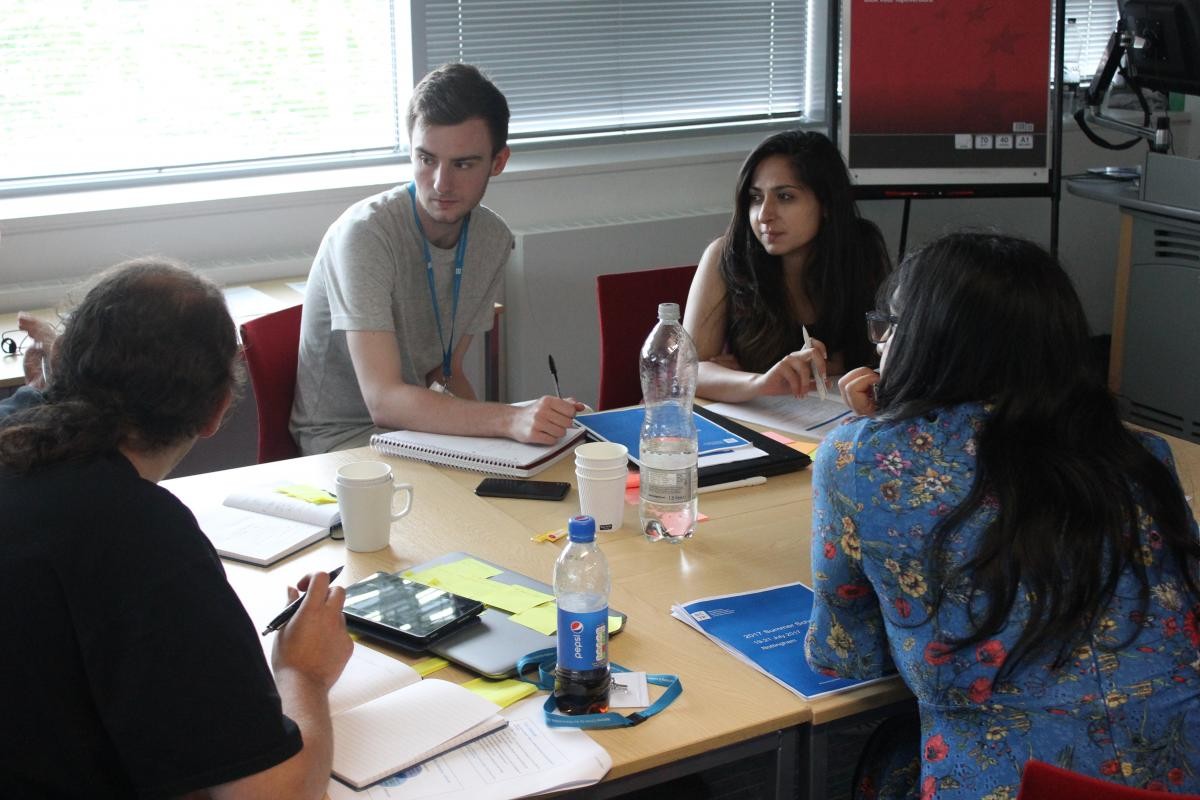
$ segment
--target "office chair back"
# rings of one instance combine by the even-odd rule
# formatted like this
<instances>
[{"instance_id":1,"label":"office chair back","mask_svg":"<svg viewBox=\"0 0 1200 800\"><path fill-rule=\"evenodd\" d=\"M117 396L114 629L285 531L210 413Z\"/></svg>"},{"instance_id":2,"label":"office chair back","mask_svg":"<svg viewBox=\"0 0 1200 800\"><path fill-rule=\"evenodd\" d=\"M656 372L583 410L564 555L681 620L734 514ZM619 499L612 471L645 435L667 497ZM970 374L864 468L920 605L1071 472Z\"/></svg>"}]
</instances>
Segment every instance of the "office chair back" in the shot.
<instances>
[{"instance_id":1,"label":"office chair back","mask_svg":"<svg viewBox=\"0 0 1200 800\"><path fill-rule=\"evenodd\" d=\"M657 307L662 302L677 302L682 313L697 265L691 265L596 276L600 334L600 378L597 411L637 404L642 401L639 372L639 353L644 340L657 321Z\"/></svg>"},{"instance_id":2,"label":"office chair back","mask_svg":"<svg viewBox=\"0 0 1200 800\"><path fill-rule=\"evenodd\" d=\"M1069 771L1040 761L1031 760L1026 763L1022 777L1017 800L1151 800L1164 797L1163 792L1124 786L1118 783ZM1200 794L1172 794L1166 795L1172 798L1188 798L1200 800Z\"/></svg>"},{"instance_id":3,"label":"office chair back","mask_svg":"<svg viewBox=\"0 0 1200 800\"><path fill-rule=\"evenodd\" d=\"M258 425L257 452L258 464L295 457L300 454L288 427L295 390L302 305L297 305L247 321L240 328L244 354L256 403Z\"/></svg>"}]
</instances>

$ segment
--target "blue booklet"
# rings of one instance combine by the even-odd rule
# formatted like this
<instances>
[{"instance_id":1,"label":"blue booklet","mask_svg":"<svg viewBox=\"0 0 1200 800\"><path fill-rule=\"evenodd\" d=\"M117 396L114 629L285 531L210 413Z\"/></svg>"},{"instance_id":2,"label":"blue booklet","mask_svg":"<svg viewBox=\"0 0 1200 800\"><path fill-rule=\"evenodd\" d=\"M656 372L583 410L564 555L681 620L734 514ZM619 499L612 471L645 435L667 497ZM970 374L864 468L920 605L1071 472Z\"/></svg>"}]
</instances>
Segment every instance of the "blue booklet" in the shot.
<instances>
[{"instance_id":1,"label":"blue booklet","mask_svg":"<svg viewBox=\"0 0 1200 800\"><path fill-rule=\"evenodd\" d=\"M813 602L813 592L800 582L755 591L701 599L672 606L672 615L709 637L723 648L798 695L808 699L877 681L882 679L852 680L827 676L814 671L808 666L804 652L804 642Z\"/></svg>"},{"instance_id":2,"label":"blue booklet","mask_svg":"<svg viewBox=\"0 0 1200 800\"><path fill-rule=\"evenodd\" d=\"M639 443L645 411L643 406L576 415L576 422L598 439L623 444L628 448L630 458L639 464ZM698 433L698 455L701 456L748 447L750 442L693 411L693 417Z\"/></svg>"}]
</instances>

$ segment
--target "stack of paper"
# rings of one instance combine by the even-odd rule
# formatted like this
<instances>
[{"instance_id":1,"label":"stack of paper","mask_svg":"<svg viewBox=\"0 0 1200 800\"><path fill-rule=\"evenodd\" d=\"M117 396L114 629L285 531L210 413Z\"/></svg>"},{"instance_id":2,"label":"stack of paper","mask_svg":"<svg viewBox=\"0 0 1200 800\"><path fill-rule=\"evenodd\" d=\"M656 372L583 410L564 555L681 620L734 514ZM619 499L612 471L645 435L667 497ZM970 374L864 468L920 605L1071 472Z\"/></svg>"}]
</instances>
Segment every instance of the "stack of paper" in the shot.
<instances>
[{"instance_id":1,"label":"stack of paper","mask_svg":"<svg viewBox=\"0 0 1200 800\"><path fill-rule=\"evenodd\" d=\"M497 705L460 686L432 678L423 680L416 671L399 661L357 643L350 661L329 695L334 737L333 775L356 788L363 788L384 778L505 726L508 722L498 715Z\"/></svg>"},{"instance_id":2,"label":"stack of paper","mask_svg":"<svg viewBox=\"0 0 1200 800\"><path fill-rule=\"evenodd\" d=\"M819 441L832 429L851 416L851 409L834 394L825 401L812 394L803 398L788 396L759 397L743 403L713 403L706 406L708 410L742 421L781 431L810 440Z\"/></svg>"},{"instance_id":3,"label":"stack of paper","mask_svg":"<svg viewBox=\"0 0 1200 800\"><path fill-rule=\"evenodd\" d=\"M581 730L546 727L543 714L544 697L533 697L500 711L508 726L420 765L386 778L360 791L356 791L337 780L331 780L328 789L330 800L417 800L436 797L440 800L499 800L573 789L597 783L611 769L612 761L608 753ZM335 739L335 752L344 746L343 741Z\"/></svg>"}]
</instances>

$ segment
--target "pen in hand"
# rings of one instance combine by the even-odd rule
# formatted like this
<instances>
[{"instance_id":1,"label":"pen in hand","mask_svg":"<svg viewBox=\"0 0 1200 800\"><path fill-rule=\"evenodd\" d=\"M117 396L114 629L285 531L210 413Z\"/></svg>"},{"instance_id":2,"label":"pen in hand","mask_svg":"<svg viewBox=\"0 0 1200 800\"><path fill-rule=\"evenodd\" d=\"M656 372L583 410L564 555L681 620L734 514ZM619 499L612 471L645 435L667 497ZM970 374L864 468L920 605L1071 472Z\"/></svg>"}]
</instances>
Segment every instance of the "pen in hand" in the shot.
<instances>
[{"instance_id":1,"label":"pen in hand","mask_svg":"<svg viewBox=\"0 0 1200 800\"><path fill-rule=\"evenodd\" d=\"M560 388L556 365L553 356L549 355L548 357L549 369L553 378L557 397L563 400Z\"/></svg>"},{"instance_id":2,"label":"pen in hand","mask_svg":"<svg viewBox=\"0 0 1200 800\"><path fill-rule=\"evenodd\" d=\"M282 611L270 621L262 632L263 637L276 631L282 627L294 616L306 594L303 594L293 601ZM344 566L340 566L329 572L329 579L331 583L338 577Z\"/></svg>"},{"instance_id":3,"label":"pen in hand","mask_svg":"<svg viewBox=\"0 0 1200 800\"><path fill-rule=\"evenodd\" d=\"M818 396L823 401L827 400L827 390L814 362L811 361L811 354L810 357L810 365ZM805 326L801 326L804 347L811 347L811 338Z\"/></svg>"}]
</instances>

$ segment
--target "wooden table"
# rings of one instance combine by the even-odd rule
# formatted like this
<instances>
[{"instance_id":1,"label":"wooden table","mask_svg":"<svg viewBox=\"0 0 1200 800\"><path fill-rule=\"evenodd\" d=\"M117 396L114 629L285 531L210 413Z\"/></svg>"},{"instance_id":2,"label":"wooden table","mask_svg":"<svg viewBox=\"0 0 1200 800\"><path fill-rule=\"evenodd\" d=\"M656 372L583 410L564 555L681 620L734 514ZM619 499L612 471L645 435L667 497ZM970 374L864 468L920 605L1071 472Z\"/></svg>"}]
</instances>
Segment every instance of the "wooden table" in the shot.
<instances>
[{"instance_id":1,"label":"wooden table","mask_svg":"<svg viewBox=\"0 0 1200 800\"><path fill-rule=\"evenodd\" d=\"M810 722L828 720L907 698L907 690L897 679L816 703L806 702L722 651L713 643L670 616L671 603L809 579L810 480L808 472L770 478L766 485L701 495L701 510L710 518L699 525L694 539L679 546L647 543L637 533L637 507L627 506L624 528L599 536L613 574L612 606L629 615L629 625L611 643L612 660L631 669L679 674L685 690L668 711L635 728L590 733L612 756L614 765L605 782L587 793L604 797L764 751L777 755L776 788L781 796L791 797L798 732ZM453 550L462 550L548 583L562 543L532 543L531 535L560 526L579 508L575 491L559 503L475 497L472 490L482 476L379 455L369 448L170 480L164 484L190 504L217 503L235 487L285 480L331 486L338 465L354 460L379 459L392 463L397 479L415 485L414 511L394 526L390 548L369 554L347 552L340 541L327 540L266 569L226 561L226 572L256 625L262 626L281 608L287 586L309 571L346 564L338 583L350 584L377 570L402 570ZM537 477L574 482L570 458ZM452 667L451 680L471 677Z\"/></svg>"},{"instance_id":2,"label":"wooden table","mask_svg":"<svg viewBox=\"0 0 1200 800\"><path fill-rule=\"evenodd\" d=\"M834 722L910 700L907 688L897 679L806 702L734 658L669 614L672 603L810 579L811 475L806 471L772 478L764 485L701 495L699 508L710 518L699 525L694 539L681 545L646 543L637 533L636 507L626 505L624 528L598 537L613 572L612 606L630 615L626 629L611 641L612 660L632 669L679 674L685 691L667 711L638 727L589 733L613 756L613 768L603 783L582 792L585 796L606 797L757 753L774 753L776 794L791 798L796 753L802 762L800 795L822 796L823 758ZM579 505L574 490L559 503L475 497L473 490L481 475L381 456L369 448L359 449L171 480L163 484L191 504L218 503L232 488L283 480L331 486L337 466L358 459L384 460L391 464L398 480L415 485L414 511L394 526L389 549L367 554L347 552L340 541L326 540L266 569L226 561L226 572L256 625L262 627L284 604L286 587L308 572L346 564L338 583L350 584L377 570L398 571L459 549L548 583L562 543L532 543L531 535L562 526ZM1170 440L1193 508L1197 509L1200 445ZM539 479L575 481L570 458L539 475ZM472 676L452 666L438 675L461 681Z\"/></svg>"}]
</instances>

